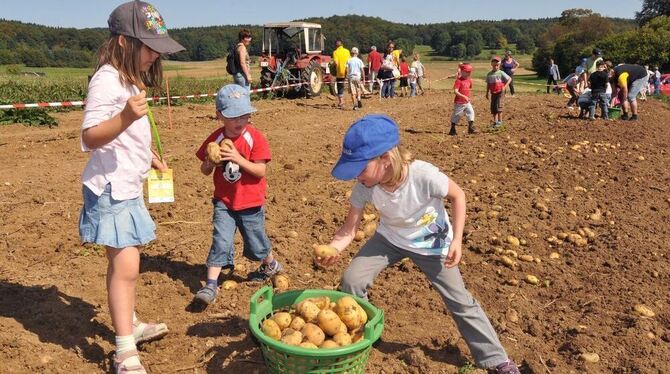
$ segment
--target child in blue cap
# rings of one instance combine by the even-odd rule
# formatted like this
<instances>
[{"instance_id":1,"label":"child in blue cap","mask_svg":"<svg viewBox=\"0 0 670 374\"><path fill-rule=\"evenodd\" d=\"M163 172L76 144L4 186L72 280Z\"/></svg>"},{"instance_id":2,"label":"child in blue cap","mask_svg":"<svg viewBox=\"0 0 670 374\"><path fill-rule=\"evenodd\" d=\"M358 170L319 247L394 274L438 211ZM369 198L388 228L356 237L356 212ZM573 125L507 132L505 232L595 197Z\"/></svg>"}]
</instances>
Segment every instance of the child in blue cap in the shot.
<instances>
[{"instance_id":1,"label":"child in blue cap","mask_svg":"<svg viewBox=\"0 0 670 374\"><path fill-rule=\"evenodd\" d=\"M248 276L251 281L262 281L280 272L283 267L274 259L271 249L271 245L264 226L265 221L266 165L271 159L269 144L264 135L250 123L250 115L257 110L250 103L249 91L244 87L232 83L219 90L216 100L216 118L223 124L206 139L195 154L201 162L201 172L205 175L213 174L214 187L213 237L207 261L207 284L197 292L194 299L209 305L215 300L218 292L218 279L222 268L234 268L234 236L237 229L241 232L244 242L244 256L254 261L261 261L260 268ZM213 142L219 145L217 161L212 161L208 155L207 147ZM226 140L232 147L220 146Z\"/></svg>"},{"instance_id":2,"label":"child in blue cap","mask_svg":"<svg viewBox=\"0 0 670 374\"><path fill-rule=\"evenodd\" d=\"M442 297L479 366L490 369L497 373L516 374L520 371L508 357L480 304L466 290L458 266L462 252L461 248L466 209L465 194L459 186L432 164L414 159L400 144L398 127L392 119L384 115L367 115L350 126L344 138L342 154L332 171L333 177L343 180L357 179L350 198L350 207L345 222L336 232L330 244L340 252L350 244L354 237L366 203L371 202L382 216L376 234L366 242L344 272L341 281L341 290L367 299L367 290L382 270L406 257L411 259L424 273ZM332 265L339 259L340 255L315 259L322 266ZM454 217L452 225L444 205L445 198L451 202Z\"/></svg>"}]
</instances>

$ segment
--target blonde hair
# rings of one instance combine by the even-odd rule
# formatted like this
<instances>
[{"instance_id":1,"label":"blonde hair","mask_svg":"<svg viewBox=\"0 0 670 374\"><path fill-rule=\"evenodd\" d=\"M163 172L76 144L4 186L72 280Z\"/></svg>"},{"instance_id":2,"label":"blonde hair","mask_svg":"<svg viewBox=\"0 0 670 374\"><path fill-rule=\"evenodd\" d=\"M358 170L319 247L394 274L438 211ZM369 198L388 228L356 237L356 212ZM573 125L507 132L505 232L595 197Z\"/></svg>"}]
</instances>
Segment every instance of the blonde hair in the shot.
<instances>
[{"instance_id":1,"label":"blonde hair","mask_svg":"<svg viewBox=\"0 0 670 374\"><path fill-rule=\"evenodd\" d=\"M387 181L383 181L383 184L393 186L395 186L402 182L405 176L403 172L405 170L405 166L409 164L413 159L413 155L406 149L399 145L395 147L388 151L390 166L392 169L392 174L391 178Z\"/></svg>"},{"instance_id":2,"label":"blonde hair","mask_svg":"<svg viewBox=\"0 0 670 374\"><path fill-rule=\"evenodd\" d=\"M160 88L162 81L162 70L161 57L159 56L147 72L142 72L140 66L141 50L143 43L138 39L132 37L119 35L114 35L107 40L101 47L98 52L98 62L95 69L96 73L103 65L109 64L118 70L121 83L125 85L134 85L143 90L150 88ZM122 37L125 43L120 42Z\"/></svg>"}]
</instances>

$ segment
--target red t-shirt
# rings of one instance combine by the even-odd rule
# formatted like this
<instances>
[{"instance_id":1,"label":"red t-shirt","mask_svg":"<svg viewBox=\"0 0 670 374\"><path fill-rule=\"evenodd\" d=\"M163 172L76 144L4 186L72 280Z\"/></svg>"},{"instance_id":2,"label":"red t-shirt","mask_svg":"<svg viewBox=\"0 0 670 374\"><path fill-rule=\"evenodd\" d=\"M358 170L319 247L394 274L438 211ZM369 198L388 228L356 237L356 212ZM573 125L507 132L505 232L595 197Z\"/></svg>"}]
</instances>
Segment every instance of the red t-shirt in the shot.
<instances>
[{"instance_id":1,"label":"red t-shirt","mask_svg":"<svg viewBox=\"0 0 670 374\"><path fill-rule=\"evenodd\" d=\"M367 60L370 65L370 67L371 71L375 71L376 72L380 70L383 60L383 58L380 53L376 51L373 51L369 53Z\"/></svg>"},{"instance_id":2,"label":"red t-shirt","mask_svg":"<svg viewBox=\"0 0 670 374\"><path fill-rule=\"evenodd\" d=\"M408 64L405 62L401 62L399 68L400 72L402 76L405 76L409 74L409 64Z\"/></svg>"},{"instance_id":3,"label":"red t-shirt","mask_svg":"<svg viewBox=\"0 0 670 374\"><path fill-rule=\"evenodd\" d=\"M469 77L467 78L460 78L456 79L455 83L453 88L458 90L461 94L465 96L470 97L470 92L472 88L472 81ZM459 104L465 104L469 102L462 97L455 95L454 103Z\"/></svg>"},{"instance_id":4,"label":"red t-shirt","mask_svg":"<svg viewBox=\"0 0 670 374\"><path fill-rule=\"evenodd\" d=\"M219 167L216 167L213 173L213 179L215 188L214 198L221 200L228 208L235 211L262 206L265 202L265 196L267 185L265 178L258 178L250 174L231 161ZM246 159L253 162L262 160L269 162L271 158L269 145L263 134L248 123L242 134L236 138L230 138L238 152ZM225 138L223 126L208 136L196 153L196 157L202 161L206 160L206 147L211 142L219 143Z\"/></svg>"}]
</instances>

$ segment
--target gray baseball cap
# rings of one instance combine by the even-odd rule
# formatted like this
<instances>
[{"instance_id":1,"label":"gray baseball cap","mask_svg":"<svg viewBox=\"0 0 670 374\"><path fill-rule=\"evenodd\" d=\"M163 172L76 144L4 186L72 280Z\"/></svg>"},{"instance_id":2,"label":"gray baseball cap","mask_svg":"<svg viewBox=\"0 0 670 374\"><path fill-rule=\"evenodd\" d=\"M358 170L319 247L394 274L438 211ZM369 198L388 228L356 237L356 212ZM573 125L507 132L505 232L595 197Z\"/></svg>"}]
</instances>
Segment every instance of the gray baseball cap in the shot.
<instances>
[{"instance_id":1,"label":"gray baseball cap","mask_svg":"<svg viewBox=\"0 0 670 374\"><path fill-rule=\"evenodd\" d=\"M111 13L108 22L110 32L114 35L121 35L133 37L140 40L147 46L157 52L163 54L168 53L175 53L186 49L168 36L168 32L162 17L156 8L148 3L140 1L132 1L120 5Z\"/></svg>"}]
</instances>

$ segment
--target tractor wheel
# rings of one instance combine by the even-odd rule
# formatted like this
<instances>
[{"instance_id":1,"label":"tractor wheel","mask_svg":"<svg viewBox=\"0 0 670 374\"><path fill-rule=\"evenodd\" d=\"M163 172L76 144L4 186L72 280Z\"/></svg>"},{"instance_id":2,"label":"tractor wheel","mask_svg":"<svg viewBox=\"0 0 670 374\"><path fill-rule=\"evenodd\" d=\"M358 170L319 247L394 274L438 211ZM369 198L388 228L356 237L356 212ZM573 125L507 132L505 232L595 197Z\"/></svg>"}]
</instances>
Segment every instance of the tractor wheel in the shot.
<instances>
[{"instance_id":1,"label":"tractor wheel","mask_svg":"<svg viewBox=\"0 0 670 374\"><path fill-rule=\"evenodd\" d=\"M260 82L261 88L267 88L271 86L273 81L273 76L272 72L268 69L264 69L261 73ZM269 92L265 91L260 94L264 98L268 97L268 93Z\"/></svg>"},{"instance_id":2,"label":"tractor wheel","mask_svg":"<svg viewBox=\"0 0 670 374\"><path fill-rule=\"evenodd\" d=\"M303 79L307 84L303 88L306 97L315 97L320 95L323 84L323 70L317 61L312 61L303 71Z\"/></svg>"}]
</instances>

